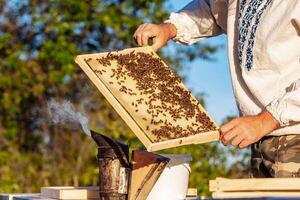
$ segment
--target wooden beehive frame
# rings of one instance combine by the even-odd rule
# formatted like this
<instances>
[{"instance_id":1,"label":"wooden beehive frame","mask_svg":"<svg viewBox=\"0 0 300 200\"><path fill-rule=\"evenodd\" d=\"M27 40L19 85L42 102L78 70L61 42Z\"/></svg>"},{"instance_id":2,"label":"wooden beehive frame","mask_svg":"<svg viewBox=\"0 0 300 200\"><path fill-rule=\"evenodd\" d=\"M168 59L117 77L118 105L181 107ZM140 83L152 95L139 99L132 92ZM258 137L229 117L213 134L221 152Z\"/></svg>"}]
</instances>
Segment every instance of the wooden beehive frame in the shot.
<instances>
[{"instance_id":1,"label":"wooden beehive frame","mask_svg":"<svg viewBox=\"0 0 300 200\"><path fill-rule=\"evenodd\" d=\"M219 140L219 131L211 131L190 136L182 138L171 139L166 141L156 142L152 142L138 124L133 118L115 97L108 88L94 72L86 62L85 60L89 58L97 58L102 57L107 55L109 53L98 53L94 54L89 54L81 55L77 56L75 61L83 70L98 89L104 96L136 135L140 141L144 144L148 151L157 151L163 149L192 144L197 144L210 142ZM133 51L137 52L141 52L152 53L156 55L150 47L141 47L137 48L126 49L119 52L120 53L129 53ZM216 123L212 120L204 109L202 111L208 116L215 125L217 127Z\"/></svg>"}]
</instances>

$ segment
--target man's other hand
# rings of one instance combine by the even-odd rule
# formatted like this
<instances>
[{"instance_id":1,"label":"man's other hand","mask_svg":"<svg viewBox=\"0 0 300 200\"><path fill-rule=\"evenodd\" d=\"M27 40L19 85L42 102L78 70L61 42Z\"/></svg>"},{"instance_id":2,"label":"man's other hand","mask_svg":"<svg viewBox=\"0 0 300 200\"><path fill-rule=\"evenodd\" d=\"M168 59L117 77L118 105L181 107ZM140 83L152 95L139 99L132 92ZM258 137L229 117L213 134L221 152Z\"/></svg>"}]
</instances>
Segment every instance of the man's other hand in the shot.
<instances>
[{"instance_id":1,"label":"man's other hand","mask_svg":"<svg viewBox=\"0 0 300 200\"><path fill-rule=\"evenodd\" d=\"M176 32L177 32L176 28L173 24L169 23L163 23L158 25L154 24L144 24L140 25L134 34L134 37L138 44L138 45L143 46L147 46L148 44L148 40L151 39L153 40L152 48L155 52L156 51L165 45L168 41L169 40L176 36Z\"/></svg>"},{"instance_id":2,"label":"man's other hand","mask_svg":"<svg viewBox=\"0 0 300 200\"><path fill-rule=\"evenodd\" d=\"M232 120L225 124L221 128L221 139L222 143L226 146L228 145L232 145L240 148L244 148L258 141L264 136L268 134L279 127L279 124L275 118L267 111L263 111L259 114L254 116L249 116L237 118Z\"/></svg>"}]
</instances>

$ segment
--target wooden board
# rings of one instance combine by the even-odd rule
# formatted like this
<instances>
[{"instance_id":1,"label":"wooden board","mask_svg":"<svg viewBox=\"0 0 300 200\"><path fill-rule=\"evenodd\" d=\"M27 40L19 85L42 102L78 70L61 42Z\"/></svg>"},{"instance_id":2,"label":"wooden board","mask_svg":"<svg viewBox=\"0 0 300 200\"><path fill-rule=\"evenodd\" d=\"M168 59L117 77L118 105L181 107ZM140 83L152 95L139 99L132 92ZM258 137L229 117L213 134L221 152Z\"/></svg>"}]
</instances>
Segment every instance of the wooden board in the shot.
<instances>
[{"instance_id":1,"label":"wooden board","mask_svg":"<svg viewBox=\"0 0 300 200\"><path fill-rule=\"evenodd\" d=\"M300 198L300 190L299 192L295 192L289 191L291 192L273 191L268 191L270 192L265 191L261 192L262 191L258 191L256 192L216 192L212 193L212 197L215 198L221 198L219 199L228 198L234 198L238 199L245 198L252 198L271 197L278 198L283 197L281 198L295 197Z\"/></svg>"},{"instance_id":2,"label":"wooden board","mask_svg":"<svg viewBox=\"0 0 300 200\"><path fill-rule=\"evenodd\" d=\"M150 152L142 151L134 151L132 159L132 169L129 186L129 200L145 200L151 191L160 176L167 165L169 161L169 159L159 155Z\"/></svg>"},{"instance_id":3,"label":"wooden board","mask_svg":"<svg viewBox=\"0 0 300 200\"><path fill-rule=\"evenodd\" d=\"M170 148L180 146L194 144L201 144L219 140L219 131L211 131L209 132L203 133L192 136L190 136L183 138L174 139L166 141L153 143L148 146L147 149L149 151L158 151L158 150Z\"/></svg>"},{"instance_id":4,"label":"wooden board","mask_svg":"<svg viewBox=\"0 0 300 200\"><path fill-rule=\"evenodd\" d=\"M59 187L42 187L41 190L41 196L49 198L58 199L74 200L87 199L99 199L99 188L97 187L77 187L65 186Z\"/></svg>"},{"instance_id":5,"label":"wooden board","mask_svg":"<svg viewBox=\"0 0 300 200\"><path fill-rule=\"evenodd\" d=\"M185 196L190 197L196 197L197 195L197 188L188 188L187 193L187 195Z\"/></svg>"},{"instance_id":6,"label":"wooden board","mask_svg":"<svg viewBox=\"0 0 300 200\"><path fill-rule=\"evenodd\" d=\"M222 192L239 191L237 192L246 191L299 191L300 193L300 178L263 178L241 179L234 179L218 178L215 180L210 180L209 183L209 190L212 192Z\"/></svg>"},{"instance_id":7,"label":"wooden board","mask_svg":"<svg viewBox=\"0 0 300 200\"><path fill-rule=\"evenodd\" d=\"M104 58L109 57L109 55L119 55L117 56L127 55L131 53L142 53L150 55L155 58L160 59L156 53L149 47L139 47L116 52L80 55L76 57L76 62L83 70L98 89L104 96L123 119L149 151L157 151L163 149L192 144L197 144L215 141L219 140L219 133L217 124L216 124L199 103L197 103L197 107L202 116L206 117L213 126L215 128L211 130L204 129L200 132L192 135L188 135L184 137L176 137L175 131L170 138L163 137L163 134L158 137L154 133L158 126L152 124L151 116L150 116L147 103L142 101L149 98L149 94L140 92L138 91L137 82L134 78L127 76L122 80L115 78L115 71L121 70L117 61L112 61L107 65L99 61ZM175 127L189 127L196 126L197 130L201 127L205 127L205 122L203 125L195 123L196 117L191 117L191 119L181 118L174 121L170 113L165 112L154 115L159 119L160 123L162 122L170 124ZM179 88L183 88L184 91L188 92L182 82L178 86ZM122 88L128 89L133 92L122 92ZM153 106L160 107L162 102L158 102ZM191 94L191 101L198 102ZM169 69L169 68L164 62L164 66ZM152 117L154 116L152 112Z\"/></svg>"}]
</instances>

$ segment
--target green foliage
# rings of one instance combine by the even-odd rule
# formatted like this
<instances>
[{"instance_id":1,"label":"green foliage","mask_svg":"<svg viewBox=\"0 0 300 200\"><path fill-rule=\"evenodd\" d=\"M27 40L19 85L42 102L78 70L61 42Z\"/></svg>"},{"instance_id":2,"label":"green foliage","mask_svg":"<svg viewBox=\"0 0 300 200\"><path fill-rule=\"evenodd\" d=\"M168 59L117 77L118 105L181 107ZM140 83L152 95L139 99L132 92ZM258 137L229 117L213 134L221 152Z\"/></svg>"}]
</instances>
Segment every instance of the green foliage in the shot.
<instances>
[{"instance_id":1,"label":"green foliage","mask_svg":"<svg viewBox=\"0 0 300 200\"><path fill-rule=\"evenodd\" d=\"M80 1L70 0L58 1L24 0L16 1L8 0L1 3L0 8L4 20L0 20L0 192L38 192L41 186L54 185L96 185L98 180L98 169L95 157L97 148L91 139L84 135L77 129L72 129L51 124L47 114L47 102L50 98L63 99L70 99L76 108L86 113L90 120L90 127L111 137L130 143L132 149L143 148L141 144L104 98L90 82L85 75L74 63L74 57L79 54L120 49L135 46L132 36L135 30L142 22L149 21L159 23L168 15L163 7L165 0L156 0L152 1L144 0L137 1L119 0L86 0ZM207 180L219 176L229 175L226 166L226 156L218 144L206 144L169 150L168 153L185 153L192 154L194 159L192 165L191 186L199 188L202 194L207 194ZM187 48L177 48L178 53L174 55L161 51L161 56L177 70L182 69L183 63L191 61L198 57L208 59L219 48L200 44ZM205 104L201 95L200 102Z\"/></svg>"}]
</instances>

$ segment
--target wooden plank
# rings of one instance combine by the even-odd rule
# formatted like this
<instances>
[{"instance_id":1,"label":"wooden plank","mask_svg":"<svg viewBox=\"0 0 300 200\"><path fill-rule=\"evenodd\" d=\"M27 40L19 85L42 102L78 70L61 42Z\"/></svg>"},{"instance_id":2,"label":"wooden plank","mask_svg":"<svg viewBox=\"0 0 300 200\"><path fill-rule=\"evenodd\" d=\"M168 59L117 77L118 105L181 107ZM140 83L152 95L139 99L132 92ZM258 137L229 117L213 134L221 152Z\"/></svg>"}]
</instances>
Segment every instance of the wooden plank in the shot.
<instances>
[{"instance_id":1,"label":"wooden plank","mask_svg":"<svg viewBox=\"0 0 300 200\"><path fill-rule=\"evenodd\" d=\"M239 199L244 198L251 198L270 197L275 197L279 198L280 197L284 198L291 197L296 197L300 198L300 190L299 192L295 192L289 191L291 192L273 191L267 191L261 192L263 191L258 191L256 192L216 192L212 193L212 197L215 198L221 198L219 199L226 198L235 198Z\"/></svg>"},{"instance_id":2,"label":"wooden plank","mask_svg":"<svg viewBox=\"0 0 300 200\"><path fill-rule=\"evenodd\" d=\"M190 197L196 197L197 195L197 188L188 188L187 193L187 195L185 196Z\"/></svg>"},{"instance_id":3,"label":"wooden plank","mask_svg":"<svg viewBox=\"0 0 300 200\"><path fill-rule=\"evenodd\" d=\"M183 138L173 139L166 141L154 143L150 145L149 146L147 149L149 151L156 151L164 149L182 146L192 144L198 144L211 142L220 140L219 139L220 135L219 131L212 131L208 132L202 133L196 135L190 136Z\"/></svg>"},{"instance_id":4,"label":"wooden plank","mask_svg":"<svg viewBox=\"0 0 300 200\"><path fill-rule=\"evenodd\" d=\"M300 191L300 178L263 178L241 179L236 179L216 178L218 179L209 181L209 189L211 192L220 191L224 192L231 191L279 191L277 190L284 191Z\"/></svg>"},{"instance_id":5,"label":"wooden plank","mask_svg":"<svg viewBox=\"0 0 300 200\"><path fill-rule=\"evenodd\" d=\"M200 133L195 135L173 139L165 139L167 138L160 139L151 132L151 130L157 130L158 127L153 127L150 122L151 116L142 114L147 114L149 108L144 105L138 109L140 113L136 113L135 109L131 108L131 103L135 102L133 97L127 96L116 89L116 85L111 85L113 83L107 73L118 66L116 62L111 62L108 68L107 68L99 62L99 58L104 58L110 53L97 53L95 54L78 55L75 61L80 66L90 79L118 113L149 151L155 151L184 145L195 144L199 144L219 140L219 135L218 131L204 133ZM175 120L171 119L171 114L164 112L165 119L161 116L157 117L162 121L166 121L173 125L188 128L192 127L191 124L198 124L193 121L197 118L195 116L188 120L184 118ZM147 53L159 59L159 56L149 47L141 47L137 48L133 48L111 53L120 55L134 52L132 51ZM197 105L202 114L204 114L218 129L218 126L201 105ZM131 86L136 89L136 81L128 76L126 82L126 87ZM181 81L178 86L186 91L188 91ZM197 102L195 97L191 95L192 102ZM105 73L99 73L103 69ZM149 94L144 94L143 98ZM162 61L167 68L168 66Z\"/></svg>"},{"instance_id":6,"label":"wooden plank","mask_svg":"<svg viewBox=\"0 0 300 200\"><path fill-rule=\"evenodd\" d=\"M90 68L83 60L87 56L77 56L75 61L79 65L92 81L95 85L109 102L116 111L122 118L129 127L135 133L138 138L143 144L144 146L148 147L151 143L151 142L134 120L125 109L112 94L109 90L104 84L95 74Z\"/></svg>"},{"instance_id":7,"label":"wooden plank","mask_svg":"<svg viewBox=\"0 0 300 200\"><path fill-rule=\"evenodd\" d=\"M69 200L74 199L72 200L89 199L99 199L99 188L97 187L79 187L59 186L57 187L42 187L41 190L41 195L44 197L58 199L64 199Z\"/></svg>"}]
</instances>

